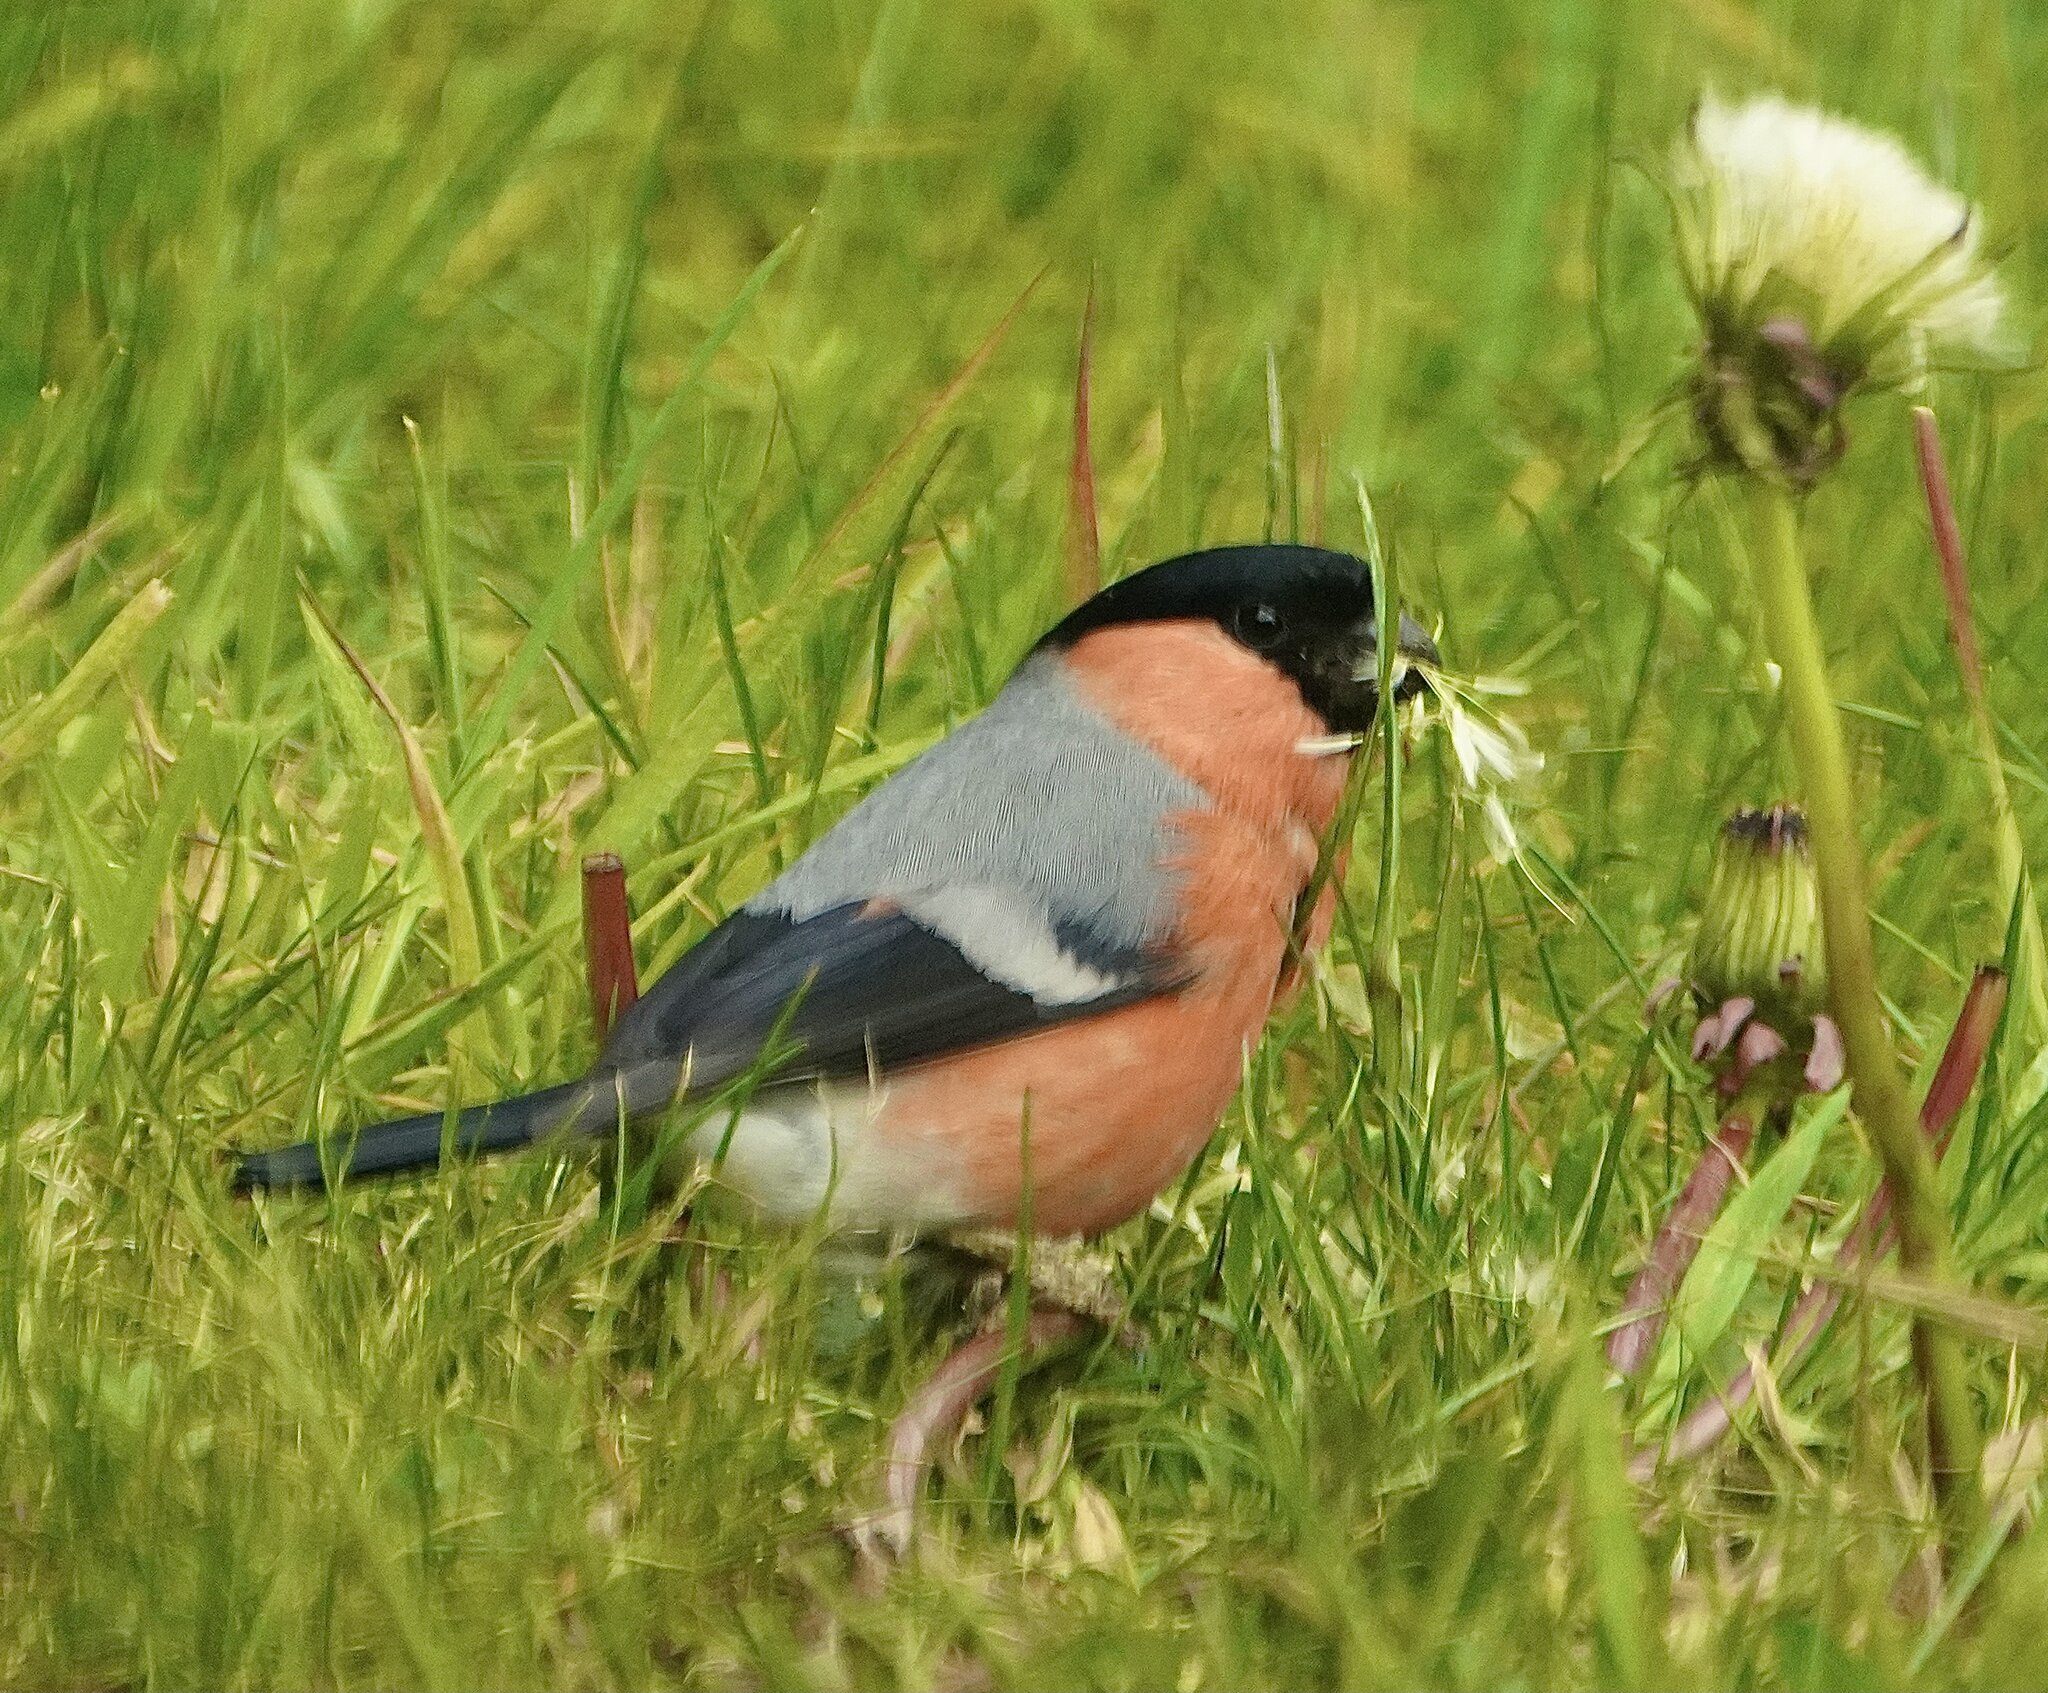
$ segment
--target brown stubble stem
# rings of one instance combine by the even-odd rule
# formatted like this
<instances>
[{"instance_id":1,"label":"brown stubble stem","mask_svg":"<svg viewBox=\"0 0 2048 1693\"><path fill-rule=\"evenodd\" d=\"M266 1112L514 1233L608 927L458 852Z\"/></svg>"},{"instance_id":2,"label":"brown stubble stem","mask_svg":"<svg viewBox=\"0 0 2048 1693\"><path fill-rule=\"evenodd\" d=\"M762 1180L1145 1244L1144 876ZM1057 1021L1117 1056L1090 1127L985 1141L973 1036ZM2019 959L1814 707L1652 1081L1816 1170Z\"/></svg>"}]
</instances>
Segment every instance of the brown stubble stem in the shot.
<instances>
[{"instance_id":1,"label":"brown stubble stem","mask_svg":"<svg viewBox=\"0 0 2048 1693\"><path fill-rule=\"evenodd\" d=\"M614 1021L637 1001L638 990L623 865L615 854L599 852L583 859L582 886L587 979L595 1032L600 1043L608 1037Z\"/></svg>"},{"instance_id":2,"label":"brown stubble stem","mask_svg":"<svg viewBox=\"0 0 2048 1693\"><path fill-rule=\"evenodd\" d=\"M1991 801L1993 843L2002 901L2008 914L2016 903L2023 903L2019 940L2031 1034L2036 1042L2048 1040L2048 957L2031 888L2026 887L2024 853L1990 708L1974 622L1965 554L1936 416L1930 408L1920 404L1912 408L1916 455L1944 597L1947 617L1977 751Z\"/></svg>"},{"instance_id":3,"label":"brown stubble stem","mask_svg":"<svg viewBox=\"0 0 2048 1693\"><path fill-rule=\"evenodd\" d=\"M1798 512L1791 490L1768 472L1743 477L1751 546L1751 564L1770 644L1782 674L1787 724L1811 830L1820 893L1831 1003L1844 1039L1856 1110L1877 1153L1897 1208L1902 1263L1908 1273L1940 1289L1957 1285L1950 1230L1932 1153L1919 1131L1903 1071L1881 1008L1864 862L1843 735L1832 696L1801 550ZM1923 1312L1911 1316L1913 1353L1924 1397L1932 1480L1958 1545L1971 1545L1985 1522L1980 1478L1981 1444L1960 1338Z\"/></svg>"}]
</instances>

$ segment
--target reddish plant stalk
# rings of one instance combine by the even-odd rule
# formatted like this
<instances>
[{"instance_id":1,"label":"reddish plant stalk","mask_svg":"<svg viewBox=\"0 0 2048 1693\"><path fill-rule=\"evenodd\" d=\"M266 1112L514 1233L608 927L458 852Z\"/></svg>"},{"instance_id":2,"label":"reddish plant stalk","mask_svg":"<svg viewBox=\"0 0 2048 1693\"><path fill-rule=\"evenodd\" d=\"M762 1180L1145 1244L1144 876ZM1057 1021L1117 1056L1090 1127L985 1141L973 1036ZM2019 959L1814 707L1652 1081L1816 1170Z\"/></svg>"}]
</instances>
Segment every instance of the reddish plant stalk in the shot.
<instances>
[{"instance_id":1,"label":"reddish plant stalk","mask_svg":"<svg viewBox=\"0 0 2048 1693\"><path fill-rule=\"evenodd\" d=\"M1064 545L1069 603L1074 605L1096 593L1101 586L1099 526L1091 441L1092 354L1095 294L1092 280L1081 322L1073 404L1072 439Z\"/></svg>"},{"instance_id":2,"label":"reddish plant stalk","mask_svg":"<svg viewBox=\"0 0 2048 1693\"><path fill-rule=\"evenodd\" d=\"M582 866L582 898L587 977L594 1026L600 1043L607 1038L615 1019L637 1001L638 989L622 862L616 854L603 853L586 856Z\"/></svg>"},{"instance_id":3,"label":"reddish plant stalk","mask_svg":"<svg viewBox=\"0 0 2048 1693\"><path fill-rule=\"evenodd\" d=\"M1982 665L1975 634L1963 545L1935 415L1924 405L1912 409L1917 462L1929 515L1930 527L1947 606L1951 635L1956 647L1964 686L1974 705L1986 699Z\"/></svg>"},{"instance_id":4,"label":"reddish plant stalk","mask_svg":"<svg viewBox=\"0 0 2048 1693\"><path fill-rule=\"evenodd\" d=\"M2006 779L1974 624L1965 553L1935 413L1925 405L1912 408L1916 455L1943 592L1950 634L1956 653L1968 713L1991 804L1991 841L1999 873L2001 900L2007 909L2022 903L2020 944L2027 968L2028 1010L2035 1039L2048 1039L2048 957L2033 896L2025 887L2025 855Z\"/></svg>"},{"instance_id":5,"label":"reddish plant stalk","mask_svg":"<svg viewBox=\"0 0 2048 1693\"><path fill-rule=\"evenodd\" d=\"M1636 1374L1651 1358L1669 1317L1670 1301L1696 1256L1706 1231L1727 1200L1736 1173L1746 1161L1762 1111L1756 1102L1738 1099L1711 1138L1653 1240L1646 1261L1629 1286L1621 1308L1626 1321L1609 1336L1607 1354L1611 1366L1624 1375Z\"/></svg>"}]
</instances>

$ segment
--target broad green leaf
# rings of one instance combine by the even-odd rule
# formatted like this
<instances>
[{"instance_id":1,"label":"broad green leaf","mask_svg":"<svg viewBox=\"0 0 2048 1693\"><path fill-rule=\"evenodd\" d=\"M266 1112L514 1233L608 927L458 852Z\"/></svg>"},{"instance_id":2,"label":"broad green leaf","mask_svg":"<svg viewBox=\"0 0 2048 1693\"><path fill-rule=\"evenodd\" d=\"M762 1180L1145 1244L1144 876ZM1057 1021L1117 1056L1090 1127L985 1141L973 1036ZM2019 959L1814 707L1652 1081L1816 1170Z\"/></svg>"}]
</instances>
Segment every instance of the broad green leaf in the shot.
<instances>
[{"instance_id":1,"label":"broad green leaf","mask_svg":"<svg viewBox=\"0 0 2048 1693\"><path fill-rule=\"evenodd\" d=\"M1802 1189L1827 1133L1841 1120L1848 1102L1848 1090L1842 1087L1826 1098L1803 1119L1728 1205L1709 1230L1675 1300L1673 1324L1666 1331L1662 1352L1681 1341L1695 1359L1710 1356L1747 1294L1764 1251ZM1658 1373L1662 1376L1666 1360L1660 1356Z\"/></svg>"}]
</instances>

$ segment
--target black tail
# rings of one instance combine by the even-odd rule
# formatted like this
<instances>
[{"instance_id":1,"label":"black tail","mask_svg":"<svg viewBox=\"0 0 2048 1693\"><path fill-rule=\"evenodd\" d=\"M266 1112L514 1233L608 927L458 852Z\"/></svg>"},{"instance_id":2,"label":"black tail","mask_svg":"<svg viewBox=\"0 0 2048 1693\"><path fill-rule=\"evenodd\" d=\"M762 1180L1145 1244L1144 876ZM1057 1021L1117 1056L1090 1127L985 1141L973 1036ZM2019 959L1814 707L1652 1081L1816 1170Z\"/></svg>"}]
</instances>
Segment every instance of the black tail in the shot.
<instances>
[{"instance_id":1,"label":"black tail","mask_svg":"<svg viewBox=\"0 0 2048 1693\"><path fill-rule=\"evenodd\" d=\"M589 1077L523 1096L462 1110L455 1117L450 1147L461 1153L488 1153L526 1146L554 1134L601 1134L621 1120L661 1108L673 1095L676 1073L673 1065L649 1065L607 1076ZM356 1177L393 1174L439 1164L447 1118L434 1113L371 1126L350 1140L338 1135L324 1145L336 1176ZM311 1141L239 1158L231 1178L235 1192L281 1187L322 1188L328 1183L322 1143Z\"/></svg>"}]
</instances>

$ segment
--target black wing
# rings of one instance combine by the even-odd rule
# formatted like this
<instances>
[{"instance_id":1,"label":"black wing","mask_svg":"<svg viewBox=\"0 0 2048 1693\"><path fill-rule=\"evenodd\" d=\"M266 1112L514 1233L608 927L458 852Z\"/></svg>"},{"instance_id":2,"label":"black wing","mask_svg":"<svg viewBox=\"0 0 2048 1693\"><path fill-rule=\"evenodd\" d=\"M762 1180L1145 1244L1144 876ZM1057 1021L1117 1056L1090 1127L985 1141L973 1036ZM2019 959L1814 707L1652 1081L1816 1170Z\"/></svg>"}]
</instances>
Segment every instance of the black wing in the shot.
<instances>
[{"instance_id":1,"label":"black wing","mask_svg":"<svg viewBox=\"0 0 2048 1693\"><path fill-rule=\"evenodd\" d=\"M597 1068L625 1070L656 1061L689 1062L692 1090L715 1086L750 1067L775 1035L793 1051L778 1077L833 1077L866 1074L871 1066L904 1066L1003 1040L1170 991L1185 979L1167 959L1143 952L1087 960L1106 985L1088 998L1048 1001L994 979L967 958L956 944L898 909L846 904L801 920L744 910L726 921L656 983L619 1021Z\"/></svg>"}]
</instances>

